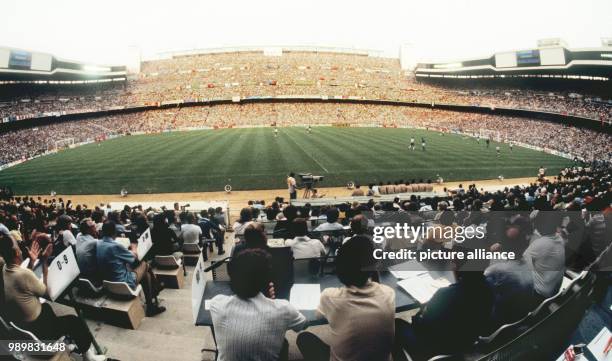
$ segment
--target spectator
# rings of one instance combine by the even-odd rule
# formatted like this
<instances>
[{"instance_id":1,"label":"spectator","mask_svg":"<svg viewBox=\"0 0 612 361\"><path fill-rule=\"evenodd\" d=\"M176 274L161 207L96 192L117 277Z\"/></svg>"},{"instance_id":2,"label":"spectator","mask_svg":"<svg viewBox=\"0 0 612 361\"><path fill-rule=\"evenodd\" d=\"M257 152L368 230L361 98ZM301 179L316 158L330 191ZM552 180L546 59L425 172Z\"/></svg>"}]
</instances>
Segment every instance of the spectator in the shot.
<instances>
[{"instance_id":1,"label":"spectator","mask_svg":"<svg viewBox=\"0 0 612 361\"><path fill-rule=\"evenodd\" d=\"M75 315L56 316L49 303L41 303L39 298L47 296L48 272L48 259L53 252L51 244L48 244L42 252L39 245L36 241L29 250L30 266L40 259L43 272L43 278L42 283L31 270L19 266L23 262L21 250L9 236L2 235L0 239L0 255L5 261L2 274L4 282L5 315L22 328L31 332L42 340L55 340L63 336L69 336L76 344L85 361L102 361L107 359L104 355L97 355L95 350L92 346L92 337L87 325Z\"/></svg>"},{"instance_id":2,"label":"spectator","mask_svg":"<svg viewBox=\"0 0 612 361\"><path fill-rule=\"evenodd\" d=\"M314 231L319 232L323 232L341 230L344 228L338 221L339 216L339 212L337 208L330 208L326 213L326 222L318 226Z\"/></svg>"},{"instance_id":3,"label":"spectator","mask_svg":"<svg viewBox=\"0 0 612 361\"><path fill-rule=\"evenodd\" d=\"M372 360L390 360L394 336L395 293L390 287L371 281L372 272L368 271L374 264L372 243L365 239L354 237L340 248L337 260L337 269L338 277L345 286L338 288L326 288L321 294L320 303L317 309L317 315L328 320L332 332L329 346L311 332L304 332L298 335L297 344L306 360L333 360L367 361Z\"/></svg>"},{"instance_id":4,"label":"spectator","mask_svg":"<svg viewBox=\"0 0 612 361\"><path fill-rule=\"evenodd\" d=\"M295 238L286 241L285 245L291 247L295 259L310 258L315 258L323 256L327 253L326 252L324 247L320 240L316 239L312 239L307 236L308 230L306 220L302 218L295 218L292 223L292 227Z\"/></svg>"},{"instance_id":5,"label":"spectator","mask_svg":"<svg viewBox=\"0 0 612 361\"><path fill-rule=\"evenodd\" d=\"M560 225L560 217L558 212L550 211L538 211L535 221L535 227L540 236L534 239L524 253L525 262L532 266L534 286L535 290L542 300L554 296L561 286L565 269L565 249L563 240L558 233L558 228Z\"/></svg>"},{"instance_id":6,"label":"spectator","mask_svg":"<svg viewBox=\"0 0 612 361\"><path fill-rule=\"evenodd\" d=\"M200 226L194 224L195 220L193 213L187 211L184 215L184 221L181 226L181 234L180 238L182 239L184 245L186 243L195 244L200 244L200 237L203 234L202 229Z\"/></svg>"},{"instance_id":7,"label":"spectator","mask_svg":"<svg viewBox=\"0 0 612 361\"><path fill-rule=\"evenodd\" d=\"M150 252L151 256L160 255L173 255L177 260L181 260L183 256L182 252L179 251L181 247L180 241L176 234L170 227L168 223L167 214L161 213L154 217L154 222L151 234L153 246Z\"/></svg>"},{"instance_id":8,"label":"spectator","mask_svg":"<svg viewBox=\"0 0 612 361\"><path fill-rule=\"evenodd\" d=\"M248 225L252 223L252 213L251 208L246 207L241 210L239 219L235 222L233 226L234 234L235 236L239 236L243 235L245 230Z\"/></svg>"},{"instance_id":9,"label":"spectator","mask_svg":"<svg viewBox=\"0 0 612 361\"><path fill-rule=\"evenodd\" d=\"M96 256L99 272L103 280L107 280L113 282L126 282L132 289L136 289L137 284L141 285L145 296L147 307L146 314L149 318L165 311L165 307L158 305L157 297L159 290L158 281L147 263L143 261L138 262L138 256L135 245L131 245L129 250L114 241L116 235L115 224L111 221L107 221L103 224L102 231L102 238L97 246Z\"/></svg>"},{"instance_id":10,"label":"spectator","mask_svg":"<svg viewBox=\"0 0 612 361\"><path fill-rule=\"evenodd\" d=\"M287 360L288 345L284 337L286 332L291 329L297 332L306 327L306 318L286 300L278 300L264 296L260 291L270 286L271 272L271 263L269 254L261 249L248 249L238 253L230 264L229 271L233 296L217 295L210 302L210 310L215 330L215 335L219 352L218 357L219 361L228 360L235 360L249 358L260 360Z\"/></svg>"},{"instance_id":11,"label":"spectator","mask_svg":"<svg viewBox=\"0 0 612 361\"><path fill-rule=\"evenodd\" d=\"M411 356L416 359L427 359L435 354L453 354L462 352L470 347L479 335L483 334L488 330L493 303L493 295L482 273L483 261L455 261L454 265L456 282L450 286L438 289L432 297L410 323L400 319L396 319L396 332L398 339L398 343L408 350Z\"/></svg>"},{"instance_id":12,"label":"spectator","mask_svg":"<svg viewBox=\"0 0 612 361\"><path fill-rule=\"evenodd\" d=\"M97 268L96 259L96 250L98 241L97 238L96 224L90 219L86 218L80 222L80 232L76 238L76 259L83 278L88 278L96 283L100 283L96 278L96 272Z\"/></svg>"}]
</instances>

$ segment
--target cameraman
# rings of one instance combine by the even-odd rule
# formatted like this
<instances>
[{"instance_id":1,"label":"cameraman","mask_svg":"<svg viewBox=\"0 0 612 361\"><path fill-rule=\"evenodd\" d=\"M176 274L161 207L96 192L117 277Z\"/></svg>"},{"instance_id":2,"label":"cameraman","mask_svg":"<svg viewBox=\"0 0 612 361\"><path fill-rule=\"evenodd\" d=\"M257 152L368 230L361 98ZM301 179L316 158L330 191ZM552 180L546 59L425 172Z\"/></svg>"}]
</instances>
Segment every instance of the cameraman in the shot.
<instances>
[{"instance_id":1,"label":"cameraman","mask_svg":"<svg viewBox=\"0 0 612 361\"><path fill-rule=\"evenodd\" d=\"M294 172L291 172L287 178L286 182L288 187L289 195L291 200L296 199L297 199L297 186Z\"/></svg>"}]
</instances>

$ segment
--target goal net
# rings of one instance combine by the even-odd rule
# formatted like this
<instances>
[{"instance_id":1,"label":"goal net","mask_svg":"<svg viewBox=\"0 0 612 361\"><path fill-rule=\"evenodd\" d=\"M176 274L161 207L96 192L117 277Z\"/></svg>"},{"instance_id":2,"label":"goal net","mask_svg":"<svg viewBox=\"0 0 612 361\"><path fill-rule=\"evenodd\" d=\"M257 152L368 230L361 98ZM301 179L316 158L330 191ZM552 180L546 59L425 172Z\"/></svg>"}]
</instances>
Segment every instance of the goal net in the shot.
<instances>
[{"instance_id":1,"label":"goal net","mask_svg":"<svg viewBox=\"0 0 612 361\"><path fill-rule=\"evenodd\" d=\"M74 138L63 138L65 139L56 140L48 143L47 151L59 150L71 147L75 146L74 145Z\"/></svg>"},{"instance_id":2,"label":"goal net","mask_svg":"<svg viewBox=\"0 0 612 361\"><path fill-rule=\"evenodd\" d=\"M496 131L480 129L479 135L481 139L488 139L499 142L502 142L501 135L500 131Z\"/></svg>"}]
</instances>

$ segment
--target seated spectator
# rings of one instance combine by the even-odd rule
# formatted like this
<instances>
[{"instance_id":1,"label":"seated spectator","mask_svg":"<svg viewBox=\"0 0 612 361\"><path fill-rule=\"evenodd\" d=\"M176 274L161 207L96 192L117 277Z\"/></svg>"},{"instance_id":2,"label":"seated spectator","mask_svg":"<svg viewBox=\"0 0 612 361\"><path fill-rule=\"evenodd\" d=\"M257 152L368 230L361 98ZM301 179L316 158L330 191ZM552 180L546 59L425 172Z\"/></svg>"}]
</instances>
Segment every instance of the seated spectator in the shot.
<instances>
[{"instance_id":1,"label":"seated spectator","mask_svg":"<svg viewBox=\"0 0 612 361\"><path fill-rule=\"evenodd\" d=\"M103 280L114 282L125 282L134 290L137 284L141 284L145 297L147 306L146 313L149 317L154 316L165 311L165 307L158 305L157 297L159 290L158 282L149 265L143 261L138 262L138 257L136 247L132 244L128 250L114 240L116 235L115 225L112 221L107 221L103 224L102 231L102 238L97 246L96 259L100 274Z\"/></svg>"},{"instance_id":2,"label":"seated spectator","mask_svg":"<svg viewBox=\"0 0 612 361\"><path fill-rule=\"evenodd\" d=\"M365 195L363 190L362 190L360 185L356 183L355 188L352 193L351 196L355 197L356 196L363 196Z\"/></svg>"},{"instance_id":3,"label":"seated spectator","mask_svg":"<svg viewBox=\"0 0 612 361\"><path fill-rule=\"evenodd\" d=\"M56 228L58 235L54 244L54 256L60 253L67 247L76 245L76 239L72 231L72 220L70 216L66 215L62 215L58 218Z\"/></svg>"},{"instance_id":4,"label":"seated spectator","mask_svg":"<svg viewBox=\"0 0 612 361\"><path fill-rule=\"evenodd\" d=\"M87 278L95 282L96 272L97 267L96 262L96 250L98 241L97 237L98 233L96 230L96 224L90 219L83 219L80 224L80 232L76 238L77 243L76 246L76 258L82 277Z\"/></svg>"},{"instance_id":5,"label":"seated spectator","mask_svg":"<svg viewBox=\"0 0 612 361\"><path fill-rule=\"evenodd\" d=\"M220 226L215 218L211 216L209 212L203 209L200 213L201 217L198 223L202 234L205 239L214 239L217 246L219 256L225 254L223 247L224 237L224 229ZM210 244L210 249L212 252L212 244ZM212 208L209 210L213 210Z\"/></svg>"},{"instance_id":6,"label":"seated spectator","mask_svg":"<svg viewBox=\"0 0 612 361\"><path fill-rule=\"evenodd\" d=\"M33 265L38 259L42 265L43 278L41 282L30 269L19 267L23 261L21 251L15 241L3 234L0 239L0 255L6 263L2 270L2 274L4 282L4 298L5 316L22 328L31 332L42 340L55 340L63 336L69 336L76 344L85 361L105 361L107 356L97 355L95 349L92 345L92 336L86 324L81 319L74 315L69 315L58 317L48 303L41 303L39 298L47 296L48 270L48 259L52 253L52 244L48 244L43 251L37 242L33 243L28 255L30 259L29 265Z\"/></svg>"},{"instance_id":7,"label":"seated spectator","mask_svg":"<svg viewBox=\"0 0 612 361\"><path fill-rule=\"evenodd\" d=\"M454 261L456 283L446 287L438 289L431 299L409 323L400 319L396 319L396 332L398 343L408 350L413 359L425 359L438 354L452 354L460 352L470 347L479 335L485 334L488 330L493 303L493 294L484 277L482 270L487 262L479 261Z\"/></svg>"},{"instance_id":8,"label":"seated spectator","mask_svg":"<svg viewBox=\"0 0 612 361\"><path fill-rule=\"evenodd\" d=\"M222 207L216 207L218 208L214 209L214 213L210 211L212 208L209 209L209 216L213 218L217 223L217 224L225 229L226 227L227 229L225 214Z\"/></svg>"},{"instance_id":9,"label":"seated spectator","mask_svg":"<svg viewBox=\"0 0 612 361\"><path fill-rule=\"evenodd\" d=\"M358 236L366 238L371 241L371 237L368 233L368 229L369 221L363 214L359 214L352 218L350 225L352 236L344 239L342 243L345 243L352 238Z\"/></svg>"},{"instance_id":10,"label":"seated spectator","mask_svg":"<svg viewBox=\"0 0 612 361\"><path fill-rule=\"evenodd\" d=\"M126 230L124 225L122 224L120 216L120 213L116 211L111 211L108 215L108 220L114 222L116 226L116 231L118 235L120 235L125 234Z\"/></svg>"},{"instance_id":11,"label":"seated spectator","mask_svg":"<svg viewBox=\"0 0 612 361\"><path fill-rule=\"evenodd\" d=\"M274 228L273 233L273 237L276 238L289 239L295 236L292 231L292 223L294 219L298 217L298 208L292 205L287 205L282 212L277 215L277 221ZM280 220L278 216L282 216Z\"/></svg>"},{"instance_id":12,"label":"seated spectator","mask_svg":"<svg viewBox=\"0 0 612 361\"><path fill-rule=\"evenodd\" d=\"M233 224L234 235L239 236L243 235L245 230L248 225L252 223L252 213L251 208L246 207L241 210L239 219Z\"/></svg>"},{"instance_id":13,"label":"seated spectator","mask_svg":"<svg viewBox=\"0 0 612 361\"><path fill-rule=\"evenodd\" d=\"M331 208L327 210L326 217L326 223L321 224L313 230L316 232L322 232L329 231L342 230L343 226L338 222L339 212L337 208Z\"/></svg>"},{"instance_id":14,"label":"seated spectator","mask_svg":"<svg viewBox=\"0 0 612 361\"><path fill-rule=\"evenodd\" d=\"M187 243L194 244L200 244L200 237L202 234L202 228L199 226L194 224L195 220L193 213L189 212L185 212L183 219L183 222L181 226L181 233L180 237L183 242L183 244Z\"/></svg>"},{"instance_id":15,"label":"seated spectator","mask_svg":"<svg viewBox=\"0 0 612 361\"><path fill-rule=\"evenodd\" d=\"M181 245L179 238L173 230L169 227L167 215L163 213L155 215L153 228L151 234L153 246L149 253L150 258L154 258L155 255L173 255L178 260L182 259L183 255L180 251Z\"/></svg>"},{"instance_id":16,"label":"seated spectator","mask_svg":"<svg viewBox=\"0 0 612 361\"><path fill-rule=\"evenodd\" d=\"M210 311L215 331L215 335L219 352L217 360L286 360L288 351L287 343L284 339L286 332L291 329L297 332L305 328L306 324L306 318L286 300L278 300L264 296L261 291L269 287L272 270L270 256L267 252L261 249L248 249L241 252L232 260L228 269L231 281L231 287L235 295L216 295L210 302Z\"/></svg>"},{"instance_id":17,"label":"seated spectator","mask_svg":"<svg viewBox=\"0 0 612 361\"><path fill-rule=\"evenodd\" d=\"M337 260L337 269L338 277L345 286L338 288L326 288L321 294L320 303L316 312L318 317L325 317L328 321L332 333L329 346L311 332L304 332L297 336L297 344L305 360L343 360L357 361L382 360L390 360L394 337L395 293L390 287L371 281L372 272L366 271L368 267L374 266L373 251L373 243L359 237L355 237L341 247Z\"/></svg>"},{"instance_id":18,"label":"seated spectator","mask_svg":"<svg viewBox=\"0 0 612 361\"><path fill-rule=\"evenodd\" d=\"M237 242L234 247L232 251L232 256L236 255L241 251L247 249L253 249L255 248L268 250L267 237L263 225L256 223L251 223L245 228L244 235L244 240Z\"/></svg>"},{"instance_id":19,"label":"seated spectator","mask_svg":"<svg viewBox=\"0 0 612 361\"><path fill-rule=\"evenodd\" d=\"M306 220L302 218L295 218L292 223L292 227L295 238L286 241L284 245L292 247L291 248L295 259L310 258L315 258L323 256L327 253L326 252L324 247L320 240L316 239L312 239L307 236L308 230Z\"/></svg>"},{"instance_id":20,"label":"seated spectator","mask_svg":"<svg viewBox=\"0 0 612 361\"><path fill-rule=\"evenodd\" d=\"M565 249L564 242L558 233L558 228L560 225L561 219L558 212L550 211L539 211L536 216L535 221L535 228L540 236L534 239L524 253L525 262L532 267L534 288L541 301L547 298L554 296L560 288L565 270Z\"/></svg>"},{"instance_id":21,"label":"seated spectator","mask_svg":"<svg viewBox=\"0 0 612 361\"><path fill-rule=\"evenodd\" d=\"M486 268L484 274L493 292L494 298L494 303L492 317L492 329L495 329L504 324L515 322L523 317L537 306L534 291L533 276L531 271L531 267L527 264L522 256L529 244L528 238L524 236L524 231L520 228L525 228L529 224L521 223L516 223L508 228L503 248L507 252L514 252L517 258L513 260L495 263Z\"/></svg>"}]
</instances>

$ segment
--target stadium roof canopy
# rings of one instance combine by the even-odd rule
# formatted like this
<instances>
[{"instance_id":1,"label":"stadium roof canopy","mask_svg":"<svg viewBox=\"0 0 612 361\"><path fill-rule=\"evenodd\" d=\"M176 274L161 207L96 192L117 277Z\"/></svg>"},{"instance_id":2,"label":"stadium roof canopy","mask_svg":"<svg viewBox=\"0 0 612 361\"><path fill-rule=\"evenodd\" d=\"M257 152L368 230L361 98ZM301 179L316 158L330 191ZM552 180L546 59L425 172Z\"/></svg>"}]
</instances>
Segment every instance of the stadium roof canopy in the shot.
<instances>
[{"instance_id":1,"label":"stadium roof canopy","mask_svg":"<svg viewBox=\"0 0 612 361\"><path fill-rule=\"evenodd\" d=\"M454 78L477 77L521 77L525 76L562 77L599 80L609 80L612 76L612 47L608 47L581 49L570 49L560 46L556 47L552 46L526 50L500 52L488 57L467 59L449 62L443 62L419 63L415 70L416 76L423 78Z\"/></svg>"},{"instance_id":2,"label":"stadium roof canopy","mask_svg":"<svg viewBox=\"0 0 612 361\"><path fill-rule=\"evenodd\" d=\"M90 81L116 79L125 79L127 76L127 71L125 66L104 66L94 65L61 59L46 53L34 52L12 48L0 47L0 82L25 81L31 81L35 82L44 81Z\"/></svg>"}]
</instances>

